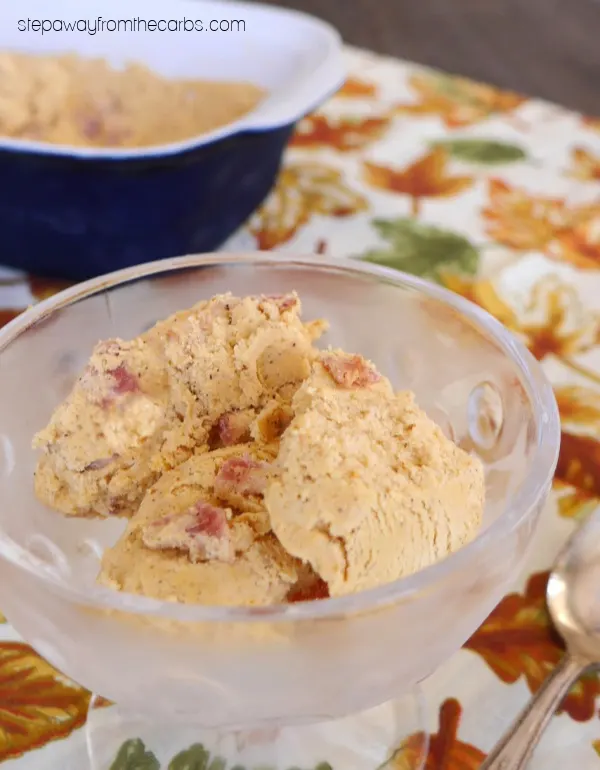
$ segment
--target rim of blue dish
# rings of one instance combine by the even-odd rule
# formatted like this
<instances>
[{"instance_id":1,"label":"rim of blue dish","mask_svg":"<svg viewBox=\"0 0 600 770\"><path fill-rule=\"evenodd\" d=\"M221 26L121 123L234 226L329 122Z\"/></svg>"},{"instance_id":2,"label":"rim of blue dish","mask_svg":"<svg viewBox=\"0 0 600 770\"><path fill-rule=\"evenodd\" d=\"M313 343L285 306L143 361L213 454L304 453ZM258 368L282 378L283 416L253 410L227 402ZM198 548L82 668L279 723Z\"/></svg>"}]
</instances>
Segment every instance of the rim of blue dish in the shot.
<instances>
[{"instance_id":1,"label":"rim of blue dish","mask_svg":"<svg viewBox=\"0 0 600 770\"><path fill-rule=\"evenodd\" d=\"M536 420L536 447L527 478L508 499L504 511L469 543L440 561L411 575L381 586L345 596L295 604L282 604L263 607L213 606L168 602L115 591L98 585L89 590L80 589L17 543L0 528L0 557L51 586L53 590L69 600L92 607L192 622L284 622L339 618L399 603L436 586L499 538L509 536L547 492L557 463L560 437L560 420L552 388L541 367L521 342L487 312L456 294L422 279L395 270L356 260L300 257L258 251L251 254L218 253L186 256L148 263L114 272L71 287L30 308L0 330L0 355L18 336L64 307L116 286L155 275L188 268L231 265L285 265L318 270L331 274L365 274L383 282L415 291L426 297L442 302L485 331L518 368Z\"/></svg>"},{"instance_id":2,"label":"rim of blue dish","mask_svg":"<svg viewBox=\"0 0 600 770\"><path fill-rule=\"evenodd\" d=\"M276 114L269 119L269 96L278 93L273 91L252 110L234 121L211 131L171 143L131 148L107 147L85 147L56 144L39 141L0 136L0 151L78 160L134 160L160 158L182 154L228 139L245 134L262 133L293 124L317 108L342 86L346 76L342 50L343 40L335 27L313 15L292 9L274 7L262 4L227 0L227 7L238 7L241 13L258 14L263 13L284 18L300 20L322 38L321 44L327 53L314 70L296 80L296 90L288 90L283 94L284 104L274 110ZM294 102L293 93L308 89L308 93ZM286 107L285 102L290 97L293 105ZM261 119L261 112L265 112L265 117Z\"/></svg>"}]
</instances>

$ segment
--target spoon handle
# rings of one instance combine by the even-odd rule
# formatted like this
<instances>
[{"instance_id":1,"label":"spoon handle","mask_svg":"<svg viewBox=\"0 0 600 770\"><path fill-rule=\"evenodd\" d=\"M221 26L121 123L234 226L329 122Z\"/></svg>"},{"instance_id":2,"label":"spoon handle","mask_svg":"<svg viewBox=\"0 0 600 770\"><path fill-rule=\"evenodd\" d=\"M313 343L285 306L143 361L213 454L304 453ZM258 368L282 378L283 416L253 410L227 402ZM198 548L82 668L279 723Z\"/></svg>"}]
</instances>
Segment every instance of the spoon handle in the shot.
<instances>
[{"instance_id":1,"label":"spoon handle","mask_svg":"<svg viewBox=\"0 0 600 770\"><path fill-rule=\"evenodd\" d=\"M493 749L479 770L524 770L547 725L568 689L587 667L588 663L581 661L567 653L524 708Z\"/></svg>"}]
</instances>

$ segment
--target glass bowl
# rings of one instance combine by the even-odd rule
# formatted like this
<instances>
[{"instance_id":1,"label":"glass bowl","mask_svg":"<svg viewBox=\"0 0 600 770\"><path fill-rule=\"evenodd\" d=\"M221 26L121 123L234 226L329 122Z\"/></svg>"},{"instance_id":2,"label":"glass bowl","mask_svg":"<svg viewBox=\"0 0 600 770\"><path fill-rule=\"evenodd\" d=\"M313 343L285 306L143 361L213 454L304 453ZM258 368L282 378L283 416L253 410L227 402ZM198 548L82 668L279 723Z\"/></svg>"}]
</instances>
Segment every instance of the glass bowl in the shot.
<instances>
[{"instance_id":1,"label":"glass bowl","mask_svg":"<svg viewBox=\"0 0 600 770\"><path fill-rule=\"evenodd\" d=\"M128 269L75 286L28 310L0 332L0 598L0 606L17 631L57 668L84 686L129 710L166 718L181 716L203 726L236 729L318 722L365 710L404 694L459 649L501 598L521 567L552 479L559 445L559 422L552 390L536 361L514 337L484 311L439 287L394 271L361 262L256 254L190 256ZM46 509L34 498L32 480L36 457L30 446L32 434L46 423L54 407L64 398L97 340L113 336L133 337L167 315L217 293L275 294L294 289L302 296L305 318L327 317L332 327L321 343L369 356L398 389L414 389L419 402L459 443L480 454L485 464L488 497L483 527L473 542L439 563L397 582L345 597L291 605L260 608L226 608L175 604L114 592L95 584L101 550L114 542L125 525L119 520L73 520Z\"/></svg>"}]
</instances>

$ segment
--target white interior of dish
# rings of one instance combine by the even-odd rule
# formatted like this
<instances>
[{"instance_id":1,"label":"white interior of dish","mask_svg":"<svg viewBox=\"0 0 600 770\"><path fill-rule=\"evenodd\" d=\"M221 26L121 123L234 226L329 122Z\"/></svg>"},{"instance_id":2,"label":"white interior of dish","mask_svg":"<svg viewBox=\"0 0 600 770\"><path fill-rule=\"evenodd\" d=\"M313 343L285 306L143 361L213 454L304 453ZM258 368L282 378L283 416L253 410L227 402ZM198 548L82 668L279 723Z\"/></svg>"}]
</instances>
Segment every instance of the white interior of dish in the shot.
<instances>
[{"instance_id":1,"label":"white interior of dish","mask_svg":"<svg viewBox=\"0 0 600 770\"><path fill-rule=\"evenodd\" d=\"M0 148L41 151L46 153L91 157L147 156L168 154L203 145L246 130L261 131L293 123L318 105L343 82L344 70L340 36L331 26L313 17L301 13L254 4L217 0L126 0L92 0L83 5L75 0L55 0L50 7L44 0L29 0L25 9L18 3L0 3L0 50L38 54L76 53L82 56L106 58L113 66L122 66L128 61L139 61L165 77L239 81L250 81L266 89L268 96L252 111L238 120L214 131L184 141L147 148L82 148L0 137ZM203 22L227 20L244 21L245 31L150 31L123 29L111 31L108 22L138 19L149 21L190 20ZM54 30L43 33L27 27L27 21L80 23L97 32Z\"/></svg>"}]
</instances>

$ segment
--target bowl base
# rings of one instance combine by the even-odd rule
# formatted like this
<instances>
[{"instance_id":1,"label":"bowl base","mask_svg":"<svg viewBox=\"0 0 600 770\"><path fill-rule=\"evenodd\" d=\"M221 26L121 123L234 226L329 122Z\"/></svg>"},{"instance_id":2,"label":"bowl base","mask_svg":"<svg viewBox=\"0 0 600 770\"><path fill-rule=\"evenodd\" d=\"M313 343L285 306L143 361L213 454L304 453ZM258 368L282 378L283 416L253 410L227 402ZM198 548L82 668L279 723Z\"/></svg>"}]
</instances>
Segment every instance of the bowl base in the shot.
<instances>
[{"instance_id":1,"label":"bowl base","mask_svg":"<svg viewBox=\"0 0 600 770\"><path fill-rule=\"evenodd\" d=\"M428 741L425 729L425 704L420 688L416 687L411 693L373 709L340 719L298 726L270 726L243 730L220 730L203 728L186 721L129 713L116 705L108 705L104 699L95 696L91 701L85 733L90 770L241 770L398 770L422 770L427 754Z\"/></svg>"}]
</instances>

